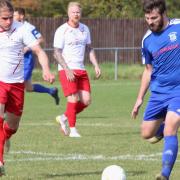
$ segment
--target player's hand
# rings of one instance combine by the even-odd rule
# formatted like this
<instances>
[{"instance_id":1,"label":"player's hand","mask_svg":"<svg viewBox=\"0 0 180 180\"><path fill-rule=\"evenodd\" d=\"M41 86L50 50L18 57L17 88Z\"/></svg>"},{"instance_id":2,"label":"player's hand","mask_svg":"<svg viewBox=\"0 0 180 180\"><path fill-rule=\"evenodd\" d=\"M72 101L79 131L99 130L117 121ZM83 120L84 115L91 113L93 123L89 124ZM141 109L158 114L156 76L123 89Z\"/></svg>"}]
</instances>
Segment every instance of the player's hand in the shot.
<instances>
[{"instance_id":1,"label":"player's hand","mask_svg":"<svg viewBox=\"0 0 180 180\"><path fill-rule=\"evenodd\" d=\"M43 72L43 79L46 81L51 83L51 84L55 81L55 77L54 74L50 73L52 72L47 71L45 72Z\"/></svg>"},{"instance_id":2,"label":"player's hand","mask_svg":"<svg viewBox=\"0 0 180 180\"><path fill-rule=\"evenodd\" d=\"M95 72L97 80L99 77L100 79L101 73L101 68L100 70L99 66L95 66Z\"/></svg>"},{"instance_id":3,"label":"player's hand","mask_svg":"<svg viewBox=\"0 0 180 180\"><path fill-rule=\"evenodd\" d=\"M32 49L30 49L30 48L26 46L25 48L24 46L23 52L24 54Z\"/></svg>"},{"instance_id":4,"label":"player's hand","mask_svg":"<svg viewBox=\"0 0 180 180\"><path fill-rule=\"evenodd\" d=\"M75 72L73 70L69 69L65 69L65 72L67 79L71 82L75 80Z\"/></svg>"},{"instance_id":5,"label":"player's hand","mask_svg":"<svg viewBox=\"0 0 180 180\"><path fill-rule=\"evenodd\" d=\"M139 110L143 102L141 99L138 99L135 104L131 114L131 117L134 119L137 117Z\"/></svg>"}]
</instances>

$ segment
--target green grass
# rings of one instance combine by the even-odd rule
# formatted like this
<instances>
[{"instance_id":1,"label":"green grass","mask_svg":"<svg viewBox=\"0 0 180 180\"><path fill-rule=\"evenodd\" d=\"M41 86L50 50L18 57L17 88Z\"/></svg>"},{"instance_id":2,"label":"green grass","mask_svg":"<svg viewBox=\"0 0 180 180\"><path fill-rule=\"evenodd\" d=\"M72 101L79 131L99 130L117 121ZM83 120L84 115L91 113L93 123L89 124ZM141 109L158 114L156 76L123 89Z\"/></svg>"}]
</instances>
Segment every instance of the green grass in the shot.
<instances>
[{"instance_id":1,"label":"green grass","mask_svg":"<svg viewBox=\"0 0 180 180\"><path fill-rule=\"evenodd\" d=\"M118 67L118 73L117 78L120 79L131 79L133 80L140 79L142 73L144 68L144 66L138 65L125 65L119 64ZM115 70L114 63L102 63L101 65L100 63L101 72L102 70L101 80L114 80L115 75L114 68ZM33 79L36 81L41 81L42 77L41 71L40 71L37 69L35 69L33 73ZM95 76L94 69L92 65L86 65L86 68L89 73L90 78L95 80L96 79ZM52 64L51 67L53 73L57 76L57 68L56 66Z\"/></svg>"},{"instance_id":2,"label":"green grass","mask_svg":"<svg viewBox=\"0 0 180 180\"><path fill-rule=\"evenodd\" d=\"M127 180L150 180L154 179L155 174L160 172L161 160L162 142L152 145L141 139L139 130L144 106L142 108L137 120L132 120L130 117L131 110L134 104L139 86L139 80L122 80L115 81L103 80L97 81L91 80L92 88L92 105L88 108L77 117L77 127L82 137L77 139L62 136L59 131L58 126L55 122L55 116L64 112L66 103L64 98L60 89L61 102L60 106L55 106L53 99L49 95L34 93L26 93L24 113L21 121L19 131L11 138L11 150L9 154L5 155L6 165L5 164L7 175L1 179L34 180L48 179L57 180L100 180L103 169L108 166L114 164L122 166L125 170L127 175ZM172 180L178 180L180 176L180 160L178 156L178 162L176 163L172 173ZM58 82L55 86L59 87Z\"/></svg>"}]
</instances>

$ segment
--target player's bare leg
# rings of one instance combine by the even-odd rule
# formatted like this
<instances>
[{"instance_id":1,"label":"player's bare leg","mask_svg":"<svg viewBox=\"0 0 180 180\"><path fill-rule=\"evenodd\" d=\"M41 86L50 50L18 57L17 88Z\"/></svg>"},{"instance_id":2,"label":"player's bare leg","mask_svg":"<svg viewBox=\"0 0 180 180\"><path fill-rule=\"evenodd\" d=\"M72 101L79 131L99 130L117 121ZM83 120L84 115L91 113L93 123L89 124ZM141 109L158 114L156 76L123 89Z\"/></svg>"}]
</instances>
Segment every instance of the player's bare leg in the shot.
<instances>
[{"instance_id":1,"label":"player's bare leg","mask_svg":"<svg viewBox=\"0 0 180 180\"><path fill-rule=\"evenodd\" d=\"M162 131L162 132L158 132L160 128L161 127L164 120L165 119L158 119L160 120L144 121L142 122L141 127L141 136L149 142L153 144L158 142L163 138L163 131L164 127L163 128L161 131Z\"/></svg>"},{"instance_id":2,"label":"player's bare leg","mask_svg":"<svg viewBox=\"0 0 180 180\"><path fill-rule=\"evenodd\" d=\"M4 154L4 146L5 140L3 131L4 115L5 105L0 103L0 176L5 175L4 164L3 156Z\"/></svg>"}]
</instances>

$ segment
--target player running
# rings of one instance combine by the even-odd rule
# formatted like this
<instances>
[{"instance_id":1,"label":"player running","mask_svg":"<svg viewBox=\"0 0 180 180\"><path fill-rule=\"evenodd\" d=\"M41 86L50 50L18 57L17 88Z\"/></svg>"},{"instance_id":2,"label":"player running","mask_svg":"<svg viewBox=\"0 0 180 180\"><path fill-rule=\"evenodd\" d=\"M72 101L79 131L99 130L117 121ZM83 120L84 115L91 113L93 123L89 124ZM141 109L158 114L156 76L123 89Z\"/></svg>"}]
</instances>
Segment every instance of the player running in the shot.
<instances>
[{"instance_id":1,"label":"player running","mask_svg":"<svg viewBox=\"0 0 180 180\"><path fill-rule=\"evenodd\" d=\"M32 84L32 79L31 81L32 73L35 63L35 59L33 53L31 49L27 47L25 47L24 50L24 72L25 88L27 92L34 92L43 93L47 93L53 97L55 101L56 105L59 105L60 97L59 99L58 93L58 89L56 88L49 88L44 86L40 84ZM29 31L31 31L35 38L38 40L39 44L40 44L44 41L42 36L38 30L33 25L26 21L25 20L25 10L22 8L15 8L14 13L14 20L18 21L23 23Z\"/></svg>"},{"instance_id":2,"label":"player running","mask_svg":"<svg viewBox=\"0 0 180 180\"><path fill-rule=\"evenodd\" d=\"M43 75L43 79L51 83L54 81L54 75L51 74L48 64L48 60L47 56L40 46L37 40L32 33L23 24L19 22L13 21L13 15L14 11L10 1L6 0L1 0L0 3L0 58L1 56L0 65L0 176L5 175L4 166L4 145L7 140L17 131L23 110L24 96L24 69L23 58L24 54L23 50L25 46L31 49L37 56L40 63L42 67ZM6 113L6 121L4 121L4 113Z\"/></svg>"}]
</instances>

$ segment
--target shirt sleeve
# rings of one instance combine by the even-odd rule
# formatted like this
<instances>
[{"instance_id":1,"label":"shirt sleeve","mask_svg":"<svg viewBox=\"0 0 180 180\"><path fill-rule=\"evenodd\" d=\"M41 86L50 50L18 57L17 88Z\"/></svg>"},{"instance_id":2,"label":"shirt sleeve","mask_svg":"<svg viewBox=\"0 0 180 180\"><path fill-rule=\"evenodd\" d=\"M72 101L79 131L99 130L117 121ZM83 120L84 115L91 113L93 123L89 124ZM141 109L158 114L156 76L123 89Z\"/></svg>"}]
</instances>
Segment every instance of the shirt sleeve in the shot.
<instances>
[{"instance_id":1,"label":"shirt sleeve","mask_svg":"<svg viewBox=\"0 0 180 180\"><path fill-rule=\"evenodd\" d=\"M64 41L65 43L64 38L64 32L62 28L58 28L55 33L54 37L54 41L53 46L57 48L63 49L64 47Z\"/></svg>"},{"instance_id":2,"label":"shirt sleeve","mask_svg":"<svg viewBox=\"0 0 180 180\"><path fill-rule=\"evenodd\" d=\"M90 32L88 26L87 28L87 44L91 44L91 37Z\"/></svg>"},{"instance_id":3,"label":"shirt sleeve","mask_svg":"<svg viewBox=\"0 0 180 180\"><path fill-rule=\"evenodd\" d=\"M150 53L146 47L145 43L144 42L141 49L142 57L142 64L152 64L152 57Z\"/></svg>"},{"instance_id":4,"label":"shirt sleeve","mask_svg":"<svg viewBox=\"0 0 180 180\"><path fill-rule=\"evenodd\" d=\"M39 44L38 43L37 39L34 35L32 31L32 30L29 29L24 26L24 28L22 30L23 38L23 42L25 45L26 46L31 48L32 47L35 45Z\"/></svg>"}]
</instances>

